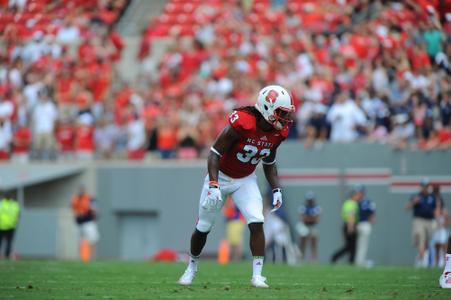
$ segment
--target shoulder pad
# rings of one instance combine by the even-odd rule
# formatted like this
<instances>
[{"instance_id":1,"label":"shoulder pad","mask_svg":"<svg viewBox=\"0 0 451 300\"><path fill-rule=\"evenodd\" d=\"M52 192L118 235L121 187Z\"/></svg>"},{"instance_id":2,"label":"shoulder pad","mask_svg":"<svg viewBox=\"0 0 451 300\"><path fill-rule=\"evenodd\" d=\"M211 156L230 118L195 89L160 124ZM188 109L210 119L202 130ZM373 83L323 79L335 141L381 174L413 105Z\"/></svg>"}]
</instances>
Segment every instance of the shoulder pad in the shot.
<instances>
[{"instance_id":1,"label":"shoulder pad","mask_svg":"<svg viewBox=\"0 0 451 300\"><path fill-rule=\"evenodd\" d=\"M229 122L230 126L239 132L248 131L252 130L256 128L256 121L255 117L251 114L244 111L234 111L229 117Z\"/></svg>"}]
</instances>

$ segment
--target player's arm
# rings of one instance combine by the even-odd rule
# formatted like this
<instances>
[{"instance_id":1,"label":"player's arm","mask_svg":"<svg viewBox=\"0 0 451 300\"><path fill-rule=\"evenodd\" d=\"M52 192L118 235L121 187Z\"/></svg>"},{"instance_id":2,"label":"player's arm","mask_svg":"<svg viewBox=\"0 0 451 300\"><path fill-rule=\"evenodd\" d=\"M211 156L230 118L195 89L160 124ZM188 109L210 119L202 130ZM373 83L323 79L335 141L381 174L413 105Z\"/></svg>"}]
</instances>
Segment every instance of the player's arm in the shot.
<instances>
[{"instance_id":1,"label":"player's arm","mask_svg":"<svg viewBox=\"0 0 451 300\"><path fill-rule=\"evenodd\" d=\"M376 204L372 201L370 201L370 205L371 213L369 217L369 220L368 220L371 224L375 224L376 218Z\"/></svg>"},{"instance_id":2,"label":"player's arm","mask_svg":"<svg viewBox=\"0 0 451 300\"><path fill-rule=\"evenodd\" d=\"M311 223L316 221L316 220L315 216L307 215L305 215L304 222L305 223Z\"/></svg>"},{"instance_id":3,"label":"player's arm","mask_svg":"<svg viewBox=\"0 0 451 300\"><path fill-rule=\"evenodd\" d=\"M312 216L312 221L316 223L318 223L320 220L320 214L315 214L317 215Z\"/></svg>"},{"instance_id":4,"label":"player's arm","mask_svg":"<svg viewBox=\"0 0 451 300\"><path fill-rule=\"evenodd\" d=\"M240 137L238 133L229 125L227 125L217 138L210 150L208 158L208 165L209 181L218 181L219 164L220 158L223 154L227 152L231 147Z\"/></svg>"},{"instance_id":5,"label":"player's arm","mask_svg":"<svg viewBox=\"0 0 451 300\"><path fill-rule=\"evenodd\" d=\"M95 219L97 216L97 202L95 198L91 198L90 203L90 212Z\"/></svg>"},{"instance_id":6,"label":"player's arm","mask_svg":"<svg viewBox=\"0 0 451 300\"><path fill-rule=\"evenodd\" d=\"M276 149L271 152L271 154L262 161L264 173L267 180L273 190L281 187L280 182L278 175L277 167L276 162Z\"/></svg>"},{"instance_id":7,"label":"player's arm","mask_svg":"<svg viewBox=\"0 0 451 300\"><path fill-rule=\"evenodd\" d=\"M273 206L274 208L270 211L272 212L278 209L282 206L282 192L280 186L280 182L277 169L276 160L276 149L273 150L269 156L263 159L263 167L265 176L268 182L272 189L273 195Z\"/></svg>"},{"instance_id":8,"label":"player's arm","mask_svg":"<svg viewBox=\"0 0 451 300\"><path fill-rule=\"evenodd\" d=\"M409 202L407 203L406 208L408 210L412 209L415 206L420 202L420 197L418 195L414 195L416 196L413 196Z\"/></svg>"},{"instance_id":9,"label":"player's arm","mask_svg":"<svg viewBox=\"0 0 451 300\"><path fill-rule=\"evenodd\" d=\"M347 225L347 231L350 233L354 232L355 221L355 212L350 212L348 216Z\"/></svg>"},{"instance_id":10,"label":"player's arm","mask_svg":"<svg viewBox=\"0 0 451 300\"><path fill-rule=\"evenodd\" d=\"M376 219L375 213L372 213L369 217L369 222L372 224L374 224L376 220L375 217Z\"/></svg>"}]
</instances>

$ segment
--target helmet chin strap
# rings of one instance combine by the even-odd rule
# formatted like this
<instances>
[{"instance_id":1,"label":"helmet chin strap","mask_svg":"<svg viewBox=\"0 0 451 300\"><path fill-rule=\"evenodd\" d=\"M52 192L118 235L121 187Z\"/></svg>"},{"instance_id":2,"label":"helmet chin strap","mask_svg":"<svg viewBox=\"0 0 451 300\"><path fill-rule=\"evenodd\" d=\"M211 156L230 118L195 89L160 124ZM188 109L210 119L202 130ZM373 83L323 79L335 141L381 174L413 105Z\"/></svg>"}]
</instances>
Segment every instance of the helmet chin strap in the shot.
<instances>
[{"instance_id":1,"label":"helmet chin strap","mask_svg":"<svg viewBox=\"0 0 451 300\"><path fill-rule=\"evenodd\" d=\"M270 116L267 121L270 124L277 130L281 130L284 126L276 117L272 116Z\"/></svg>"},{"instance_id":2,"label":"helmet chin strap","mask_svg":"<svg viewBox=\"0 0 451 300\"><path fill-rule=\"evenodd\" d=\"M278 121L276 121L273 125L276 130L281 130L283 127L283 125Z\"/></svg>"}]
</instances>

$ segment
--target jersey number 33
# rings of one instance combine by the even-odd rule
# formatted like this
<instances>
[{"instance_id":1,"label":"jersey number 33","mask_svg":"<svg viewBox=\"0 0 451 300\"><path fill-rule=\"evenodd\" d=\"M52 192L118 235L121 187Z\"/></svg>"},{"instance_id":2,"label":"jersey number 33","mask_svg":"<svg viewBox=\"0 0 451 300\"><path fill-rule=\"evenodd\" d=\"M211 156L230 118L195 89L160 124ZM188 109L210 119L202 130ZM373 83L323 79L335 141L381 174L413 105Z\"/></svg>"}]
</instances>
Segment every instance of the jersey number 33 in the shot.
<instances>
[{"instance_id":1,"label":"jersey number 33","mask_svg":"<svg viewBox=\"0 0 451 300\"><path fill-rule=\"evenodd\" d=\"M245 144L243 148L243 151L236 154L237 159L242 162L246 163L250 162L251 164L255 165L259 163L261 159L269 156L271 152L270 149L265 148L260 150L255 146L249 144ZM235 111L230 117L230 122L233 123L240 117L238 115Z\"/></svg>"}]
</instances>

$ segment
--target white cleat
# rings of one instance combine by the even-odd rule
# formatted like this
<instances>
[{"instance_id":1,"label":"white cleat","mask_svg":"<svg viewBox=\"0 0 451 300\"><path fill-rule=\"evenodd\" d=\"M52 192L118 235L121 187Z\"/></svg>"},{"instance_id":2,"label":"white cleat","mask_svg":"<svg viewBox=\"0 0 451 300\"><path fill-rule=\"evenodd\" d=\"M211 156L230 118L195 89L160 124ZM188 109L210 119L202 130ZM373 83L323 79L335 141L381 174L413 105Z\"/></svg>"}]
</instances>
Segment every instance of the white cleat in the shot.
<instances>
[{"instance_id":1,"label":"white cleat","mask_svg":"<svg viewBox=\"0 0 451 300\"><path fill-rule=\"evenodd\" d=\"M187 286L191 285L196 275L196 271L188 270L188 268L180 278L178 281L179 284L182 285Z\"/></svg>"},{"instance_id":2,"label":"white cleat","mask_svg":"<svg viewBox=\"0 0 451 300\"><path fill-rule=\"evenodd\" d=\"M441 275L439 279L439 284L441 288L451 288L451 272L446 272Z\"/></svg>"},{"instance_id":3,"label":"white cleat","mask_svg":"<svg viewBox=\"0 0 451 300\"><path fill-rule=\"evenodd\" d=\"M266 281L266 277L261 276L257 275L252 277L251 282L252 286L256 287L257 288L269 288L269 285L264 281Z\"/></svg>"}]
</instances>

